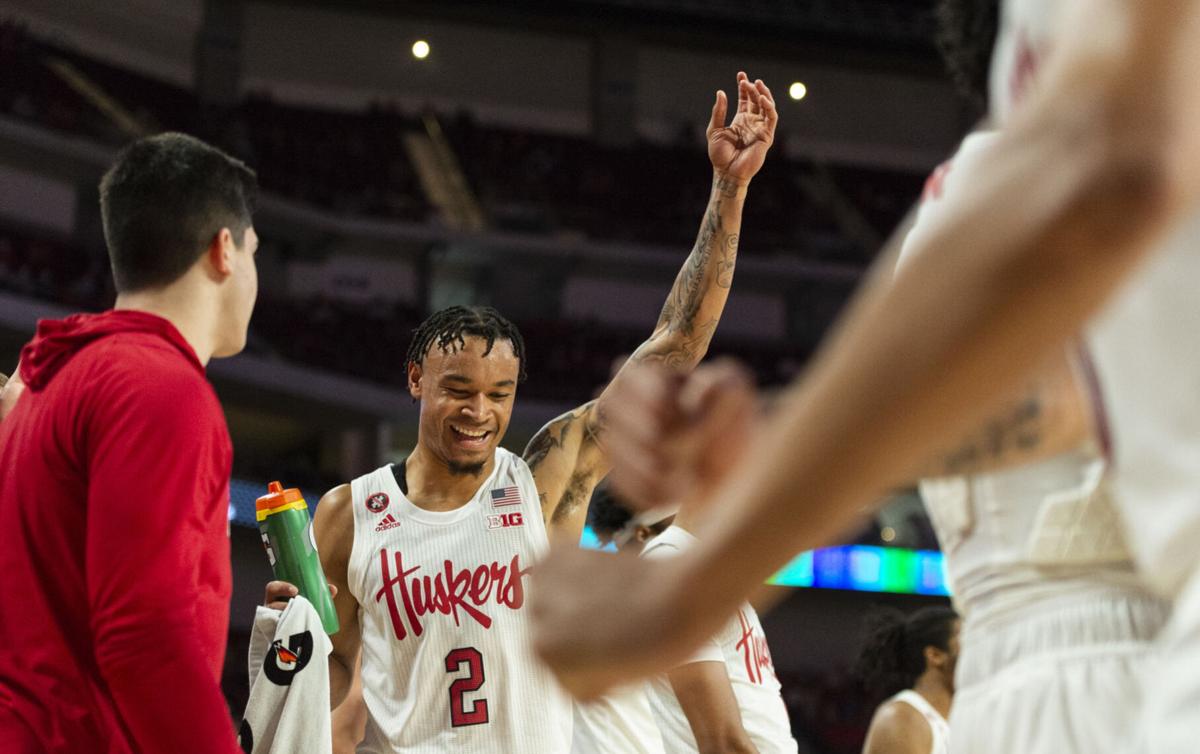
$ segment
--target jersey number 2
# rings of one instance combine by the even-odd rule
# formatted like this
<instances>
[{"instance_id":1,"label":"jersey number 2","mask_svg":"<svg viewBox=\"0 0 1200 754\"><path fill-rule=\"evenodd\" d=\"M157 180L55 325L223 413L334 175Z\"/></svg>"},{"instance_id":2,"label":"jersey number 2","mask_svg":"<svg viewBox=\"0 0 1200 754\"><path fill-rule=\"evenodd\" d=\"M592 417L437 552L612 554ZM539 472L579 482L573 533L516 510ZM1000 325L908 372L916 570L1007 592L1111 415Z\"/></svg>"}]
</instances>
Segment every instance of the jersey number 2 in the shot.
<instances>
[{"instance_id":1,"label":"jersey number 2","mask_svg":"<svg viewBox=\"0 0 1200 754\"><path fill-rule=\"evenodd\" d=\"M478 691L485 681L482 653L473 647L465 647L451 650L446 657L445 662L446 672L451 673L459 671L464 663L470 672L467 676L456 679L449 687L451 725L456 727L489 723L487 698L475 700L470 710L466 709L464 693Z\"/></svg>"}]
</instances>

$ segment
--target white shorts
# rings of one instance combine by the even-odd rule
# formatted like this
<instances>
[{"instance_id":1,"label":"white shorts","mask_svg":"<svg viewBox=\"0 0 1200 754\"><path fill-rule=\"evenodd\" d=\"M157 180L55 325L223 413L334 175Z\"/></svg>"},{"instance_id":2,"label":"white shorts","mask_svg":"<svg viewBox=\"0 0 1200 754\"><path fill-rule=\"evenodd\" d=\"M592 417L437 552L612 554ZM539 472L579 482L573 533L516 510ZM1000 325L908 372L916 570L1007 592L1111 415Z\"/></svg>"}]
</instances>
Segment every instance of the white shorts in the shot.
<instances>
[{"instance_id":1,"label":"white shorts","mask_svg":"<svg viewBox=\"0 0 1200 754\"><path fill-rule=\"evenodd\" d=\"M982 625L965 624L961 636L962 649L956 673L956 692L950 716L950 749L952 754L1088 754L1117 751L1140 717L1140 680L1153 650L1153 641L1166 619L1168 609L1163 602L1138 591L1116 590L1046 600L1032 607L990 618Z\"/></svg>"},{"instance_id":2,"label":"white shorts","mask_svg":"<svg viewBox=\"0 0 1200 754\"><path fill-rule=\"evenodd\" d=\"M1126 749L1141 754L1170 754L1200 751L1200 573L1194 573L1176 598L1172 616L1160 635L1156 652L1143 679L1143 715L1137 732L1136 745Z\"/></svg>"}]
</instances>

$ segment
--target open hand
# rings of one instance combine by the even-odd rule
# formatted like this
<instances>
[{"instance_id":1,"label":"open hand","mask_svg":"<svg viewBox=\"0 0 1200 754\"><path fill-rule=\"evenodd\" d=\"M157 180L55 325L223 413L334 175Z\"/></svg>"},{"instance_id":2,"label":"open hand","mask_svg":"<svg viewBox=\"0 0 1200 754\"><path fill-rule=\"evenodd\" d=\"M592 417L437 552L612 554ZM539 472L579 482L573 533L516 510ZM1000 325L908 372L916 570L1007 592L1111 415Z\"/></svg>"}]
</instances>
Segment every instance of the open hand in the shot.
<instances>
[{"instance_id":1,"label":"open hand","mask_svg":"<svg viewBox=\"0 0 1200 754\"><path fill-rule=\"evenodd\" d=\"M768 87L759 79L752 83L743 71L737 74L738 100L737 110L730 125L725 125L728 103L725 91L718 91L707 131L708 154L715 170L733 180L743 183L748 182L762 167L768 150L773 142L778 118L774 99Z\"/></svg>"}]
</instances>

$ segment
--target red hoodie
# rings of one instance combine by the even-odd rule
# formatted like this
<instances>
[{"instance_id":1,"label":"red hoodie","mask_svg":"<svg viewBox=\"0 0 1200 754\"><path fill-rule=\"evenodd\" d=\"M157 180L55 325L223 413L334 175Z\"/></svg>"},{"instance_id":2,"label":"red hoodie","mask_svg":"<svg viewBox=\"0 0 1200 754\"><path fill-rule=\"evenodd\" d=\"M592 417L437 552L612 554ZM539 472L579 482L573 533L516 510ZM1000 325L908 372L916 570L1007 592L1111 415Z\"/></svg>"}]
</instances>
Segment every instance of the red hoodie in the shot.
<instances>
[{"instance_id":1,"label":"red hoodie","mask_svg":"<svg viewBox=\"0 0 1200 754\"><path fill-rule=\"evenodd\" d=\"M193 350L169 321L143 312L114 311L39 323L37 335L21 352L21 374L27 389L0 428L0 750L64 752L237 752L230 717L219 688L227 632L231 577L227 516L232 450L221 408Z\"/></svg>"}]
</instances>

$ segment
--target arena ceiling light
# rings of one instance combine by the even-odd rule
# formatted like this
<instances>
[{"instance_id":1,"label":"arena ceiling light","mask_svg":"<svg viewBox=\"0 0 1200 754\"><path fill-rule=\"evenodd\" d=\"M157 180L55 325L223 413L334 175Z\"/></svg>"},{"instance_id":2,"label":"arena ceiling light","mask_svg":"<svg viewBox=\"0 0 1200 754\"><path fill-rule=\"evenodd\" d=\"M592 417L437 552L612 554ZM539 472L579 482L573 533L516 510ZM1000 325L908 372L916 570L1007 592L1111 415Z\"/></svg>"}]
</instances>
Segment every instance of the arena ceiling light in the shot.
<instances>
[{"instance_id":1,"label":"arena ceiling light","mask_svg":"<svg viewBox=\"0 0 1200 754\"><path fill-rule=\"evenodd\" d=\"M431 52L431 48L428 42L424 40L418 40L413 43L411 50L414 57L419 60L423 60L427 58Z\"/></svg>"},{"instance_id":2,"label":"arena ceiling light","mask_svg":"<svg viewBox=\"0 0 1200 754\"><path fill-rule=\"evenodd\" d=\"M807 88L804 83L797 81L791 84L789 88L789 95L793 100L798 101L804 99L807 94Z\"/></svg>"}]
</instances>

